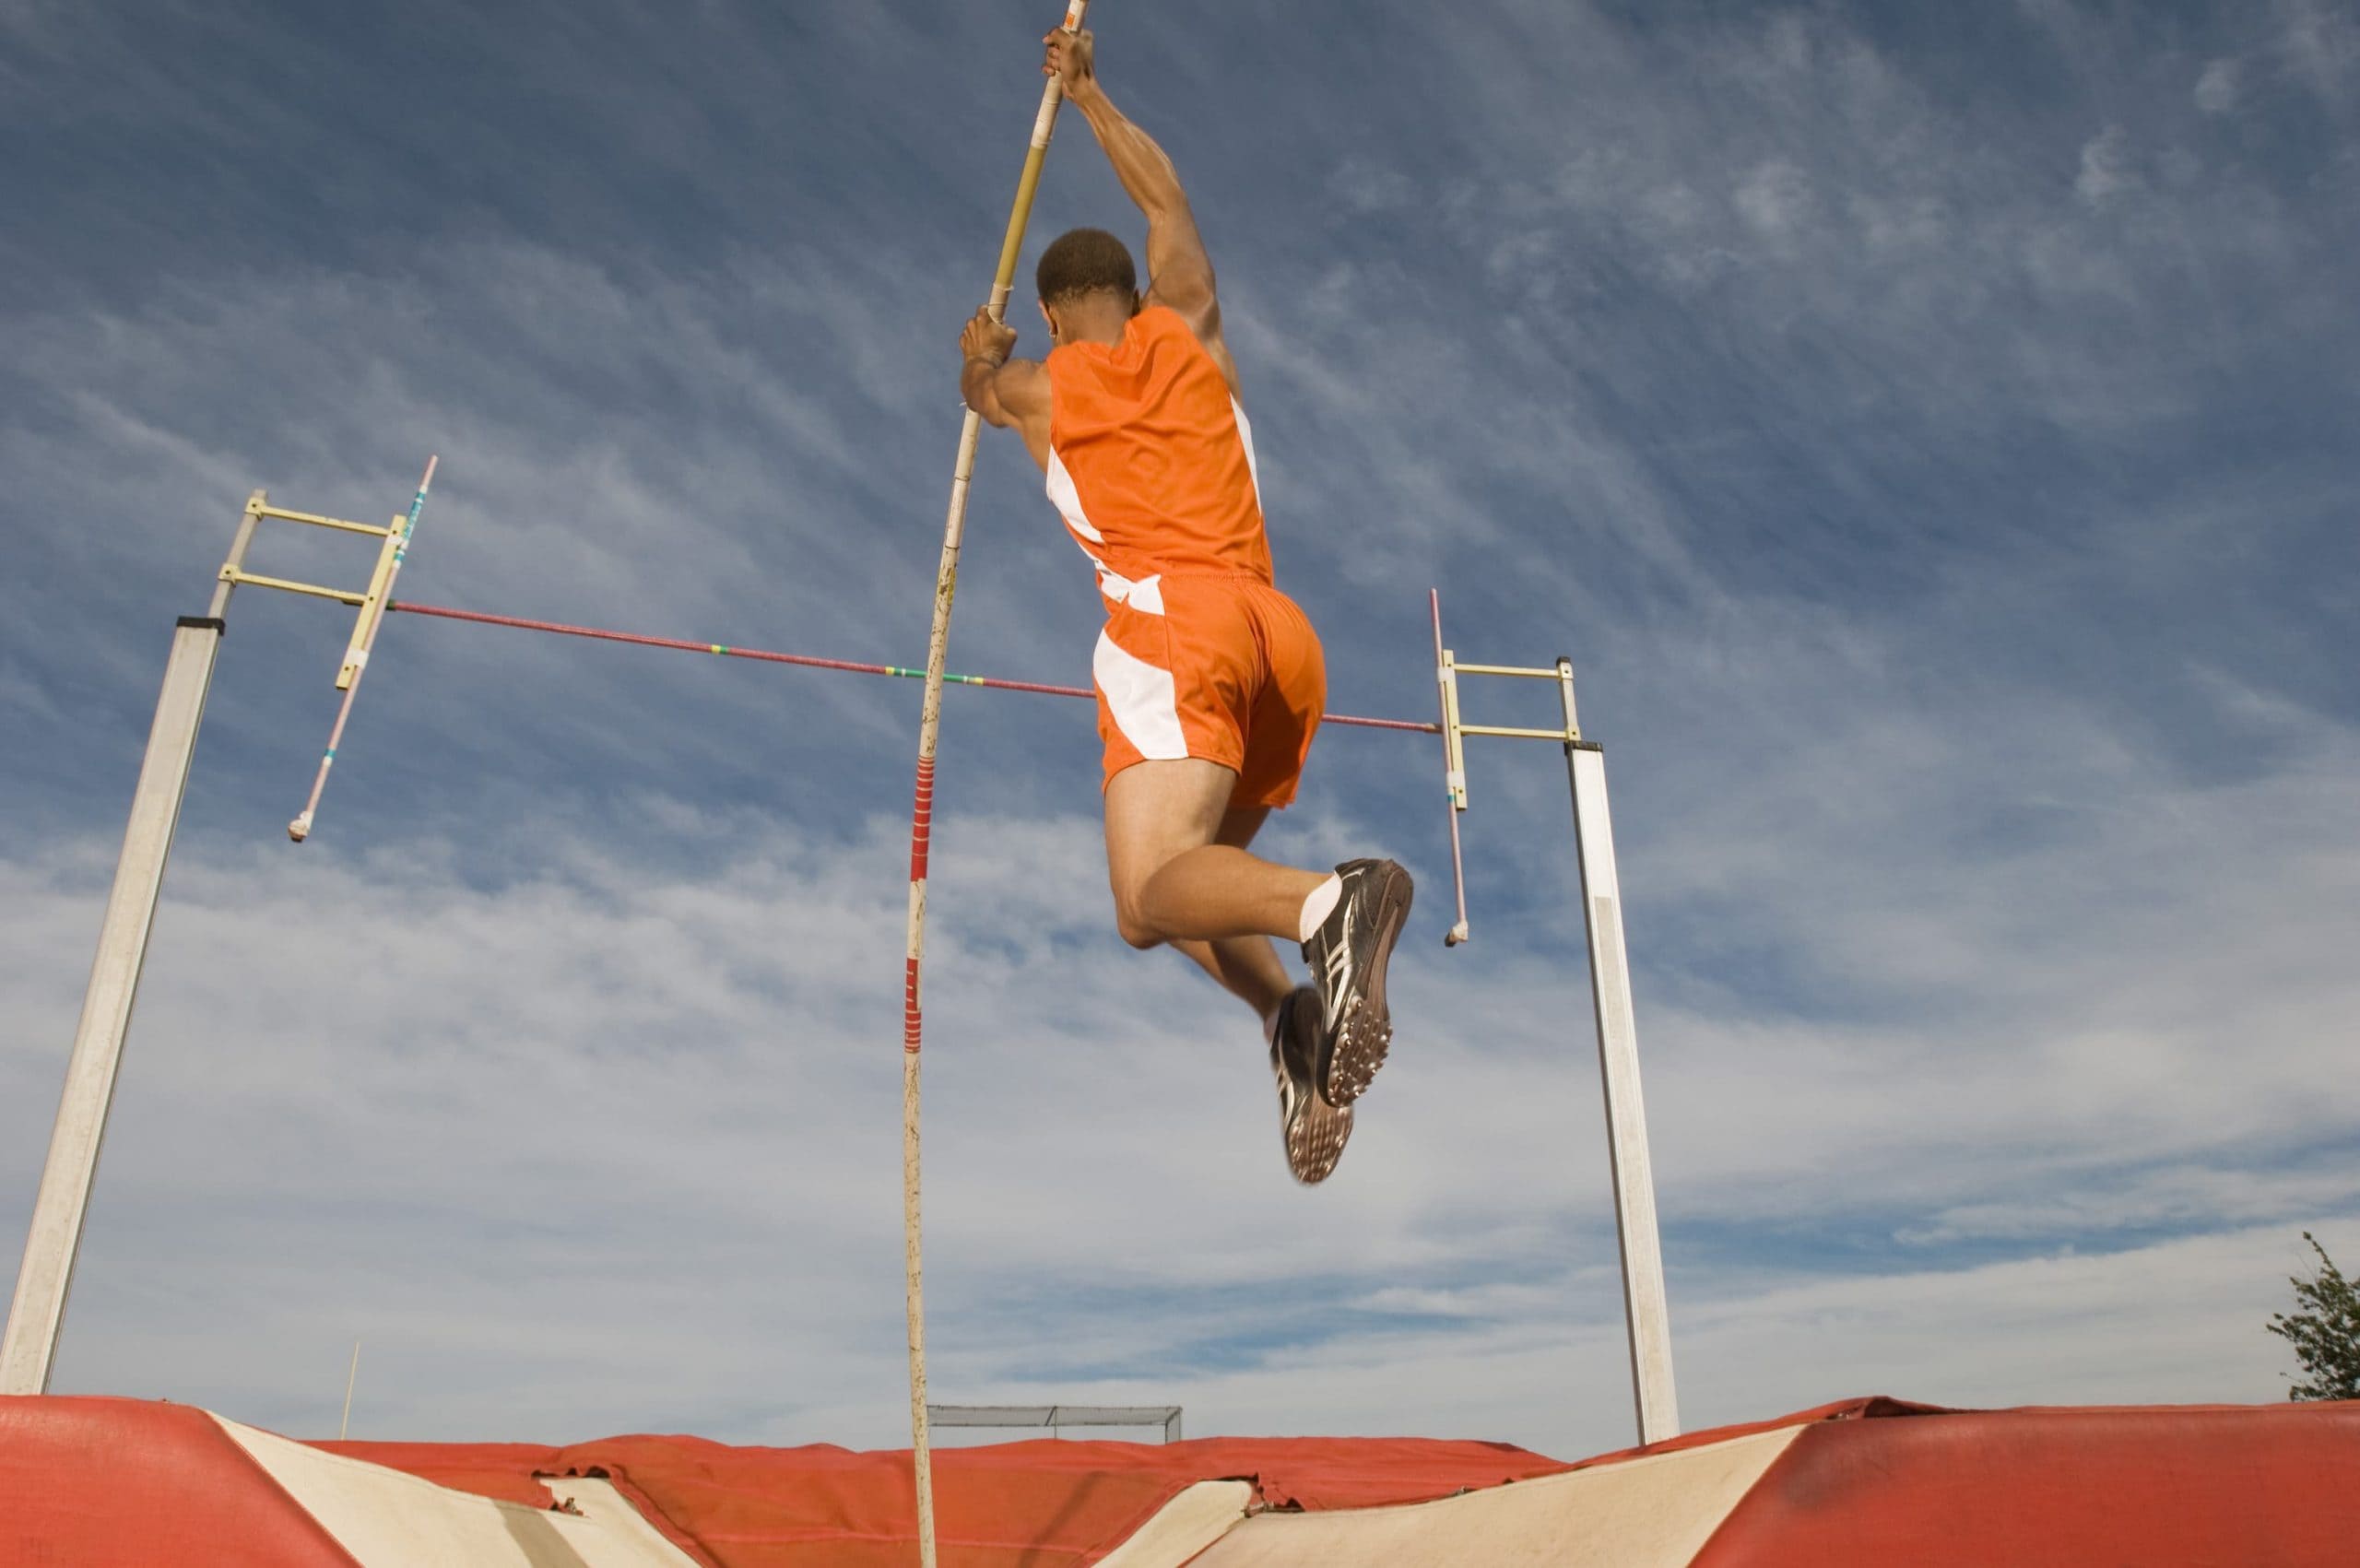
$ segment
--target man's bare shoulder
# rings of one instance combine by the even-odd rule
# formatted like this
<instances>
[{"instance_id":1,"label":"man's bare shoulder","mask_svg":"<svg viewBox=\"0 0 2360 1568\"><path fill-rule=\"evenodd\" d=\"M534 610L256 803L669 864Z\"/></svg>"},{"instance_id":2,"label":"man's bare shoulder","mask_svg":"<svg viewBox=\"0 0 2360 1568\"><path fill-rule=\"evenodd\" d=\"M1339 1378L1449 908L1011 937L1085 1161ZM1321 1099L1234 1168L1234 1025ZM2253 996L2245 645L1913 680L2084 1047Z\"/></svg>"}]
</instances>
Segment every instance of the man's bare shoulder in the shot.
<instances>
[{"instance_id":1,"label":"man's bare shoulder","mask_svg":"<svg viewBox=\"0 0 2360 1568\"><path fill-rule=\"evenodd\" d=\"M1141 312L1159 312L1207 354L1223 377L1233 397L1238 395L1239 382L1235 364L1222 332L1218 306L1209 296L1201 312L1184 310L1156 298L1151 287Z\"/></svg>"},{"instance_id":2,"label":"man's bare shoulder","mask_svg":"<svg viewBox=\"0 0 2360 1568\"><path fill-rule=\"evenodd\" d=\"M1035 462L1045 468L1049 451L1054 399L1053 381L1046 367L1042 361L1012 359L1000 367L995 384L1000 405Z\"/></svg>"},{"instance_id":3,"label":"man's bare shoulder","mask_svg":"<svg viewBox=\"0 0 2360 1568\"><path fill-rule=\"evenodd\" d=\"M1043 361L1012 358L998 368L995 380L995 386L1002 403L1010 412L1024 415L1036 410L1045 418L1053 398L1053 383L1046 366Z\"/></svg>"}]
</instances>

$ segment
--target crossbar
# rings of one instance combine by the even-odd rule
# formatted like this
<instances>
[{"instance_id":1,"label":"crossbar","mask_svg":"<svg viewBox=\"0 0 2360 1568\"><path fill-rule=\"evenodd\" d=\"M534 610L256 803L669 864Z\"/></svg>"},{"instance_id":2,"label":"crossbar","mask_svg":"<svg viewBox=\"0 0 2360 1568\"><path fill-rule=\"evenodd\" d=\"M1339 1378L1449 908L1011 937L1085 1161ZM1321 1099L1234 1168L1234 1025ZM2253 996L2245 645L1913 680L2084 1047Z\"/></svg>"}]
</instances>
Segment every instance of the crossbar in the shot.
<instances>
[{"instance_id":1,"label":"crossbar","mask_svg":"<svg viewBox=\"0 0 2360 1568\"><path fill-rule=\"evenodd\" d=\"M392 599L384 607L392 612L718 656L894 678L925 679L926 669L831 658L619 631ZM947 684L1094 700L1096 692L1087 688L946 672L941 678ZM1326 713L1320 722L1331 725L1428 734L1441 733L1439 724Z\"/></svg>"},{"instance_id":2,"label":"crossbar","mask_svg":"<svg viewBox=\"0 0 2360 1568\"><path fill-rule=\"evenodd\" d=\"M1183 1411L1182 1406L1125 1407L1067 1405L1026 1406L964 1406L928 1404L927 1409L930 1423L945 1427L1012 1429L1040 1427L1053 1430L1068 1426L1138 1427L1156 1426L1165 1429L1165 1442L1179 1442Z\"/></svg>"}]
</instances>

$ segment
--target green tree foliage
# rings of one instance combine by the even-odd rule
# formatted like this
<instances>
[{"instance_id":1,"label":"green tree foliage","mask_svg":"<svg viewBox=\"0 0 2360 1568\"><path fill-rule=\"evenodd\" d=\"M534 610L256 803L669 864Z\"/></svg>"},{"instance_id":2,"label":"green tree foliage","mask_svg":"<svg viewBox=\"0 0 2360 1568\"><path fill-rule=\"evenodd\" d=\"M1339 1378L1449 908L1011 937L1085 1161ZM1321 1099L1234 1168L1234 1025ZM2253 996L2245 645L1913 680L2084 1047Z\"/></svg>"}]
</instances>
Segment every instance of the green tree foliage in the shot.
<instances>
[{"instance_id":1,"label":"green tree foliage","mask_svg":"<svg viewBox=\"0 0 2360 1568\"><path fill-rule=\"evenodd\" d=\"M2294 1314L2273 1314L2267 1329L2291 1342L2306 1377L2290 1386L2291 1400L2360 1399L2360 1287L2345 1278L2315 1237L2308 1231L2302 1234L2319 1257L2319 1270L2311 1280L2290 1277L2299 1309Z\"/></svg>"}]
</instances>

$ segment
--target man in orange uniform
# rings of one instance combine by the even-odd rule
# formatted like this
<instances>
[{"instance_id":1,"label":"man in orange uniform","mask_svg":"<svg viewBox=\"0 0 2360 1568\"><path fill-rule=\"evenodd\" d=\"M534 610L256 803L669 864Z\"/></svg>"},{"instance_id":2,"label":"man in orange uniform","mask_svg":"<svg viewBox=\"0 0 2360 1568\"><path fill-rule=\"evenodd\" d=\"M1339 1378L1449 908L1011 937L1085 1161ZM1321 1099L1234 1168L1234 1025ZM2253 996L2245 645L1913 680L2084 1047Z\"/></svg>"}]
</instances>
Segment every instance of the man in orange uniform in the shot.
<instances>
[{"instance_id":1,"label":"man in orange uniform","mask_svg":"<svg viewBox=\"0 0 2360 1568\"><path fill-rule=\"evenodd\" d=\"M1174 168L1159 146L1113 106L1095 78L1091 33L1050 33L1044 74L1056 74L1148 222L1149 290L1139 293L1130 253L1113 234L1084 228L1061 236L1042 253L1035 279L1053 349L1043 362L1009 358L1018 334L979 311L962 334L963 397L990 424L1017 430L1046 476L1048 497L1095 568L1108 619L1092 660L1104 757L1106 842L1118 931L1135 948L1174 945L1257 1012L1268 1038L1290 1169L1300 1182L1319 1182L1333 1169L1352 1126L1352 1104L1383 1062L1391 1035L1385 972L1413 892L1408 873L1391 860L1351 860L1328 875L1275 865L1246 850L1269 811L1291 803L1325 702L1321 645L1299 607L1274 586L1249 423L1236 397L1237 371L1221 335L1212 268ZM1273 948L1274 936L1299 941L1315 983L1295 987Z\"/></svg>"}]
</instances>

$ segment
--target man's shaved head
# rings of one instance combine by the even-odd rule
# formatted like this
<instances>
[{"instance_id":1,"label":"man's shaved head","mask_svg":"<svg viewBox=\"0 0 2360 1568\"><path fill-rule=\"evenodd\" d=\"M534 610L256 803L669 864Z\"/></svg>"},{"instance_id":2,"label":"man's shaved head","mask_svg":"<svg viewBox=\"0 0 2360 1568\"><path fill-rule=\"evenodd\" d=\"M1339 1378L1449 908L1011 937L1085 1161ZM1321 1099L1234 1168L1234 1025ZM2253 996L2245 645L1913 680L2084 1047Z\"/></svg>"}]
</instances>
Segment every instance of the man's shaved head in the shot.
<instances>
[{"instance_id":1,"label":"man's shaved head","mask_svg":"<svg viewBox=\"0 0 2360 1568\"><path fill-rule=\"evenodd\" d=\"M1036 267L1036 289L1043 305L1060 306L1101 291L1117 295L1127 308L1137 301L1137 279L1133 258L1123 242L1112 233L1095 228L1080 228L1061 235L1043 252Z\"/></svg>"}]
</instances>

